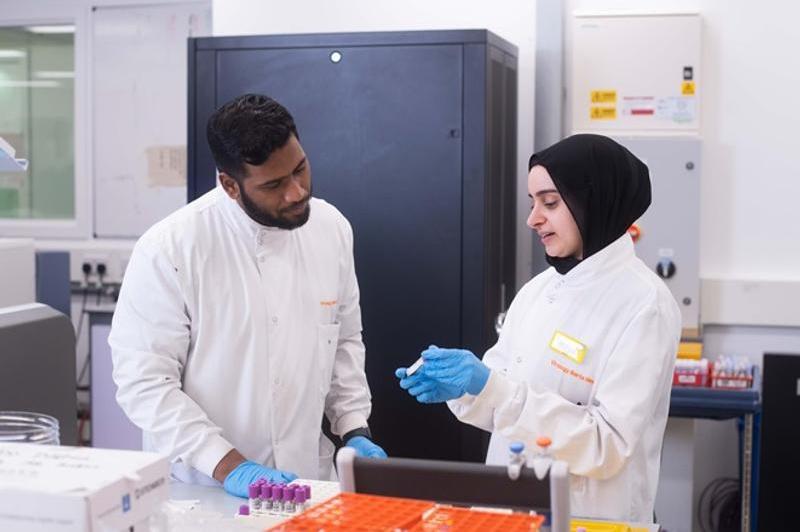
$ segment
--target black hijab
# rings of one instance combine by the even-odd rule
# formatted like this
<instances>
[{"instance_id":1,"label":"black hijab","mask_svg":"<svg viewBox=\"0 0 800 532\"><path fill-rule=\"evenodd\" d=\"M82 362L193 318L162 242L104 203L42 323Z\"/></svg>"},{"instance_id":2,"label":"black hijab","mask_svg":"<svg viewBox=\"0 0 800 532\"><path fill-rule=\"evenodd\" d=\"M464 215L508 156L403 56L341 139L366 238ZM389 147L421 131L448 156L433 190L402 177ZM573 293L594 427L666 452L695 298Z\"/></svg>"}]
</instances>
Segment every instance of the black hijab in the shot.
<instances>
[{"instance_id":1,"label":"black hijab","mask_svg":"<svg viewBox=\"0 0 800 532\"><path fill-rule=\"evenodd\" d=\"M529 162L529 170L537 165L544 167L551 177L557 189L574 217L583 241L583 260L601 250L624 234L634 221L644 214L651 201L651 189L648 169L646 165L625 148L610 138L592 134L577 134L569 137L533 155ZM547 262L561 274L565 274L581 261L575 257L553 257L546 255Z\"/></svg>"}]
</instances>

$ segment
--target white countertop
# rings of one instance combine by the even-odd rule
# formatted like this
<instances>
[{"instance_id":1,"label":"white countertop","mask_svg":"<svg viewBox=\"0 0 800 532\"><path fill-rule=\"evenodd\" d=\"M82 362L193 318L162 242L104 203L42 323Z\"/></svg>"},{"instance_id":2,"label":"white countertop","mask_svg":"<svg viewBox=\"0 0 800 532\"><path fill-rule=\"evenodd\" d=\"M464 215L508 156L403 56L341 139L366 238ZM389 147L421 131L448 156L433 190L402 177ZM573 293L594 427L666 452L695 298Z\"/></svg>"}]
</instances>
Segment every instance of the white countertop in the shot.
<instances>
[{"instance_id":1,"label":"white countertop","mask_svg":"<svg viewBox=\"0 0 800 532\"><path fill-rule=\"evenodd\" d=\"M170 501L176 507L194 508L188 512L196 511L200 513L213 512L219 514L219 520L210 522L207 518L204 523L208 528L200 528L197 523L185 523L186 530L207 530L216 532L250 530L263 530L276 525L294 516L292 515L268 515L243 518L236 518L240 505L247 504L247 500L229 495L220 487L213 487L171 482L170 487ZM297 484L310 484L312 488L312 503L317 504L339 492L338 483L334 482L298 480ZM661 528L655 524L636 524L630 523L631 527L650 532L658 532ZM225 524L224 528L220 527L220 523ZM182 531L184 528L175 527Z\"/></svg>"}]
</instances>

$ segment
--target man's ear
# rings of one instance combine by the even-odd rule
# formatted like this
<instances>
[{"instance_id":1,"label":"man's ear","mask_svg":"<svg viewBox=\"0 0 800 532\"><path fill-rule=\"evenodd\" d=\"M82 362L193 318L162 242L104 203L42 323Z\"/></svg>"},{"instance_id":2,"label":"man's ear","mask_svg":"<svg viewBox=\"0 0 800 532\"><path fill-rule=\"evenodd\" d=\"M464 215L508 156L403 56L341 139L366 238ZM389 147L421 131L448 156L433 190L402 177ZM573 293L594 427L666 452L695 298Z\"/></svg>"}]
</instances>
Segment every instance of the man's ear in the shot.
<instances>
[{"instance_id":1,"label":"man's ear","mask_svg":"<svg viewBox=\"0 0 800 532\"><path fill-rule=\"evenodd\" d=\"M220 183L222 187L232 200L238 200L240 196L240 190L238 181L227 173L220 171L218 177Z\"/></svg>"}]
</instances>

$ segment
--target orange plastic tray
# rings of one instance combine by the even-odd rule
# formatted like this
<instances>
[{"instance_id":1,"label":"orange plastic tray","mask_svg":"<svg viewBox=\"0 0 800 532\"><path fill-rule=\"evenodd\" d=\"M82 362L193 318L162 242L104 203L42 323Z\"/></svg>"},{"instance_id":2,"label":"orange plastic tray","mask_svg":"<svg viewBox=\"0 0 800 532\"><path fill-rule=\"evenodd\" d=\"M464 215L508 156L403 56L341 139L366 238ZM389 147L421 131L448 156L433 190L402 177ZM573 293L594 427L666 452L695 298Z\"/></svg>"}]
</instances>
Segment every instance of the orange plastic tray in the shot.
<instances>
[{"instance_id":1,"label":"orange plastic tray","mask_svg":"<svg viewBox=\"0 0 800 532\"><path fill-rule=\"evenodd\" d=\"M311 508L302 514L271 529L277 531L309 531L330 530L375 531L408 530L422 519L424 513L436 506L433 502L349 493L342 493Z\"/></svg>"},{"instance_id":2,"label":"orange plastic tray","mask_svg":"<svg viewBox=\"0 0 800 532\"><path fill-rule=\"evenodd\" d=\"M542 516L523 514L508 514L440 506L428 501L348 493L343 493L313 507L302 514L271 529L280 532L290 532L350 530L356 532L389 531L507 531L537 531L544 520Z\"/></svg>"},{"instance_id":3,"label":"orange plastic tray","mask_svg":"<svg viewBox=\"0 0 800 532\"><path fill-rule=\"evenodd\" d=\"M544 516L515 513L509 514L440 506L425 516L424 520L413 527L409 531L453 531L466 532L470 531L481 532L526 532L539 531L544 520Z\"/></svg>"}]
</instances>

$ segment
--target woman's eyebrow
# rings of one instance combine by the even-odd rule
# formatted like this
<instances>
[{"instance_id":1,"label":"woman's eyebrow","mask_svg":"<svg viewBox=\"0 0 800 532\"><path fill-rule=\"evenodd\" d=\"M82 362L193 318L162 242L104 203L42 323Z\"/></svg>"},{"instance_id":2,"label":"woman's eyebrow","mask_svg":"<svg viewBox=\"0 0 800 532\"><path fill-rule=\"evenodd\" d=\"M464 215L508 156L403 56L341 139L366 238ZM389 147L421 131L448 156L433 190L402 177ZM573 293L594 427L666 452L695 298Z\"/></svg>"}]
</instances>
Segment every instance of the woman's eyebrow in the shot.
<instances>
[{"instance_id":1,"label":"woman's eyebrow","mask_svg":"<svg viewBox=\"0 0 800 532\"><path fill-rule=\"evenodd\" d=\"M554 193L559 194L558 190L554 189L547 189L536 192L534 195L537 197L539 197L546 194L550 194ZM533 197L529 192L528 196L529 198L533 198Z\"/></svg>"}]
</instances>

